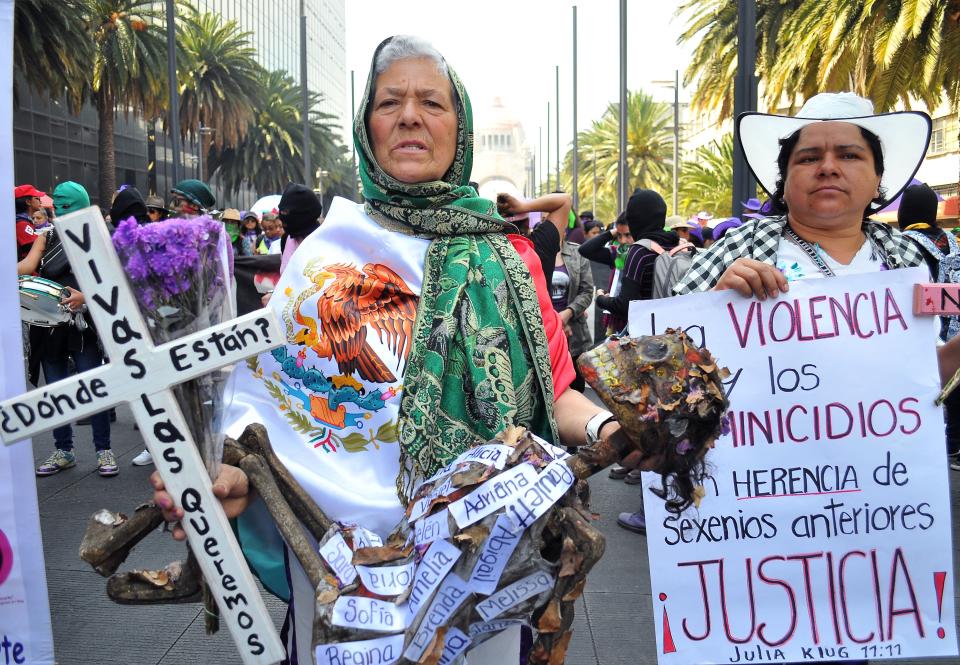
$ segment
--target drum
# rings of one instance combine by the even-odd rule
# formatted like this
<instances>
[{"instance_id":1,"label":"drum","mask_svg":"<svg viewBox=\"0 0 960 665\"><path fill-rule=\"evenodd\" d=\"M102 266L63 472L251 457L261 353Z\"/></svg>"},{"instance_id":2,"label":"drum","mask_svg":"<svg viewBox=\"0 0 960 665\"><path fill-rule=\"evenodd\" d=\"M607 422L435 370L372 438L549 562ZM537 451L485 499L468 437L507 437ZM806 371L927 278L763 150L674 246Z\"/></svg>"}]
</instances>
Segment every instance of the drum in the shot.
<instances>
[{"instance_id":1,"label":"drum","mask_svg":"<svg viewBox=\"0 0 960 665\"><path fill-rule=\"evenodd\" d=\"M24 322L34 325L45 327L55 327L70 321L73 315L61 302L62 298L69 295L69 290L59 283L36 276L22 276L18 278L21 318Z\"/></svg>"}]
</instances>

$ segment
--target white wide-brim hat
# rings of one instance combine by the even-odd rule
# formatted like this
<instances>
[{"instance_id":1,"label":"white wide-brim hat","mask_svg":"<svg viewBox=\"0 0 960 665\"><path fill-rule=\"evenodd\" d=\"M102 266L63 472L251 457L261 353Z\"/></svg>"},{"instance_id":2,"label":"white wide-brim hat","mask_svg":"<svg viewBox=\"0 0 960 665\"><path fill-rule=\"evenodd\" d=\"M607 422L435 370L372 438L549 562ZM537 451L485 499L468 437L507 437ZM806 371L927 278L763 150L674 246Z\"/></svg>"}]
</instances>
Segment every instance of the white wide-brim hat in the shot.
<instances>
[{"instance_id":1,"label":"white wide-brim hat","mask_svg":"<svg viewBox=\"0 0 960 665\"><path fill-rule=\"evenodd\" d=\"M848 122L870 131L879 138L883 153L884 169L880 184L884 192L883 202L871 204L871 210L879 209L898 196L909 184L919 168L926 153L931 131L931 120L926 113L915 111L896 112L874 115L872 102L849 92L839 93L822 93L808 99L795 117L749 112L740 115L737 120L738 138L747 163L759 183L768 194L774 195L779 174L777 160L780 150L779 140L786 138L805 126L815 122L830 121Z\"/></svg>"}]
</instances>

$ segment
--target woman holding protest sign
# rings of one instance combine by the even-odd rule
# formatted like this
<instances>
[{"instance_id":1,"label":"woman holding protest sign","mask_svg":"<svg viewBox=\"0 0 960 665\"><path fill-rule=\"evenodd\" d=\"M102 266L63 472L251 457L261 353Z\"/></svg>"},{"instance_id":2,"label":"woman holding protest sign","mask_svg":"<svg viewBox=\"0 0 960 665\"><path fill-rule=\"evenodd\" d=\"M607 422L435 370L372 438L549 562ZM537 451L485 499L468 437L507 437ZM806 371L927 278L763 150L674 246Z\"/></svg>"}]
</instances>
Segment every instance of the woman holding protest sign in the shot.
<instances>
[{"instance_id":1,"label":"woman holding protest sign","mask_svg":"<svg viewBox=\"0 0 960 665\"><path fill-rule=\"evenodd\" d=\"M468 183L472 164L472 120L469 98L459 80L435 48L416 38L395 36L379 45L354 129L366 204L335 199L323 225L304 240L290 261L270 303L284 321L288 344L237 369L237 388L225 420L228 433L235 435L248 423L264 422L285 464L331 519L359 524L384 536L399 519L416 481L429 476L478 441L486 441L514 422L550 440L576 446L625 436L615 418L569 387L574 373L562 324L551 303L539 257L528 239L509 235L494 203L481 198ZM265 514L259 501L252 506L244 472L226 465L213 487L231 517L242 513L238 534L266 586L291 602L291 656L309 653L314 591L297 565L288 566L278 534L254 519ZM693 500L693 478L703 467L688 461L666 493L684 507ZM155 473L156 500L171 521L184 516Z\"/></svg>"}]
</instances>

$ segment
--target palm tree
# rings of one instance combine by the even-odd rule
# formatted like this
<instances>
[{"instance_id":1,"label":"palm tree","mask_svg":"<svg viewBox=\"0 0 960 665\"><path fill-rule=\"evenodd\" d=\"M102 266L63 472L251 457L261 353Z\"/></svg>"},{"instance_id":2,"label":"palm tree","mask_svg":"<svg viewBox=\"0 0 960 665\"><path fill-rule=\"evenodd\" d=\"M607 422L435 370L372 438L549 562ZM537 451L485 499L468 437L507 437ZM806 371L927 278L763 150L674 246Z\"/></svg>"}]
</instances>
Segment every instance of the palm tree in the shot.
<instances>
[{"instance_id":1,"label":"palm tree","mask_svg":"<svg viewBox=\"0 0 960 665\"><path fill-rule=\"evenodd\" d=\"M671 186L672 171L673 119L671 105L654 101L651 95L639 91L628 93L627 126L627 161L630 189L638 187L667 191ZM597 191L596 215L600 219L611 220L616 217L618 159L619 151L619 104L611 103L601 118L593 123L591 128L577 134L580 157L579 172L579 198L584 209L588 200L592 205L594 159L596 155ZM572 152L568 152L564 159L562 185L567 192L572 188Z\"/></svg>"},{"instance_id":2,"label":"palm tree","mask_svg":"<svg viewBox=\"0 0 960 665\"><path fill-rule=\"evenodd\" d=\"M114 144L114 121L118 109L151 118L159 115L166 96L166 41L162 6L152 0L84 0L85 22L93 44L93 56L88 87L98 112L99 124L98 156L99 160L99 204L104 205L109 203L116 187Z\"/></svg>"},{"instance_id":3,"label":"palm tree","mask_svg":"<svg viewBox=\"0 0 960 665\"><path fill-rule=\"evenodd\" d=\"M255 59L256 50L249 43L250 32L241 31L235 20L223 22L220 16L212 13L199 14L196 10L191 10L181 21L181 29L178 33L179 58L179 123L183 137L204 139L199 130L202 126L216 128L211 142L218 149L236 146L243 137L254 116L254 110L261 100L261 68Z\"/></svg>"},{"instance_id":4,"label":"palm tree","mask_svg":"<svg viewBox=\"0 0 960 665\"><path fill-rule=\"evenodd\" d=\"M301 102L299 85L286 72L276 71L263 74L258 85L260 103L256 106L253 120L247 129L244 137L235 147L213 148L210 154L210 168L229 192L236 192L248 184L260 195L280 192L289 182L312 183L315 175L306 176L303 172ZM312 163L321 165L330 174L324 177L324 198L334 195L349 195L351 191L351 177L347 151L335 136L329 113L314 113L317 120L311 124ZM312 92L311 106L315 106L321 97Z\"/></svg>"},{"instance_id":5,"label":"palm tree","mask_svg":"<svg viewBox=\"0 0 960 665\"><path fill-rule=\"evenodd\" d=\"M852 90L873 100L877 110L888 110L899 100L919 99L932 108L946 98L956 110L960 104L960 0L893 1L827 0L806 3L801 0L757 0L757 69L764 86L764 103L768 109L777 109L785 98L797 101L822 91ZM696 80L695 109L717 111L721 119L731 116L733 83L736 72L736 4L725 0L689 0L677 10L689 20L679 41L698 44L684 78L688 84Z\"/></svg>"},{"instance_id":6,"label":"palm tree","mask_svg":"<svg viewBox=\"0 0 960 665\"><path fill-rule=\"evenodd\" d=\"M64 0L58 4L56 11L50 11L49 3L44 0L18 0L14 4L14 32L13 55L14 66L32 88L55 99L66 93L67 100L73 112L78 112L82 104L83 82L89 67L91 53L88 36L84 33L82 8L79 0ZM14 79L14 102L18 103L20 92Z\"/></svg>"},{"instance_id":7,"label":"palm tree","mask_svg":"<svg viewBox=\"0 0 960 665\"><path fill-rule=\"evenodd\" d=\"M733 154L734 150L733 135L729 133L707 146L700 147L697 151L694 159L685 161L680 177L680 209L691 213L701 210L708 210L718 217L728 217L732 214L731 209L733 186Z\"/></svg>"}]
</instances>

